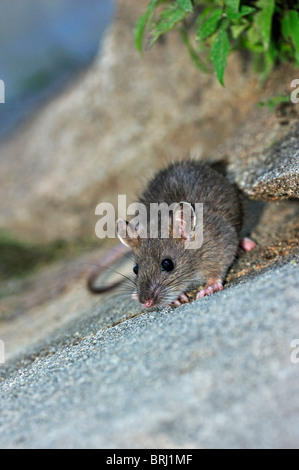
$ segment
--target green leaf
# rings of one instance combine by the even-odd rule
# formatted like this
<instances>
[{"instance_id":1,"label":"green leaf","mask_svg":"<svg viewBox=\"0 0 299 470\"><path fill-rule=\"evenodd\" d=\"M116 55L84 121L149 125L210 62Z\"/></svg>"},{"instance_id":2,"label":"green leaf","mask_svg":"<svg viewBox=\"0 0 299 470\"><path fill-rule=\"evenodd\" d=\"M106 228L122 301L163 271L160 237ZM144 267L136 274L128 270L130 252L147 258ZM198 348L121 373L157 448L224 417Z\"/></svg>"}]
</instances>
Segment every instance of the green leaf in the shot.
<instances>
[{"instance_id":1,"label":"green leaf","mask_svg":"<svg viewBox=\"0 0 299 470\"><path fill-rule=\"evenodd\" d=\"M187 16L188 12L186 11L177 4L172 3L167 6L162 12L156 24L151 32L151 37L147 45L147 49L151 47L157 41L159 37L172 29L182 20Z\"/></svg>"},{"instance_id":2,"label":"green leaf","mask_svg":"<svg viewBox=\"0 0 299 470\"><path fill-rule=\"evenodd\" d=\"M148 11L145 12L145 13L140 16L136 23L133 34L134 35L134 39L135 47L141 52L142 52L143 46L143 38L149 15Z\"/></svg>"},{"instance_id":3,"label":"green leaf","mask_svg":"<svg viewBox=\"0 0 299 470\"><path fill-rule=\"evenodd\" d=\"M134 39L135 47L141 52L142 52L143 46L143 39L145 30L151 16L155 8L158 3L158 0L151 0L146 11L139 18L136 23L133 34L134 35Z\"/></svg>"},{"instance_id":4,"label":"green leaf","mask_svg":"<svg viewBox=\"0 0 299 470\"><path fill-rule=\"evenodd\" d=\"M230 28L233 39L237 39L243 31L247 28L248 28L248 23L245 22L244 24L240 24L232 25L231 28Z\"/></svg>"},{"instance_id":5,"label":"green leaf","mask_svg":"<svg viewBox=\"0 0 299 470\"><path fill-rule=\"evenodd\" d=\"M282 21L282 32L285 38L291 40L294 46L295 50L295 59L297 64L299 64L299 13L294 10L290 10L285 13L285 14Z\"/></svg>"},{"instance_id":6,"label":"green leaf","mask_svg":"<svg viewBox=\"0 0 299 470\"><path fill-rule=\"evenodd\" d=\"M204 40L211 35L216 31L223 13L223 9L216 9L212 14L205 22L201 24L197 32L197 34L196 38L199 40Z\"/></svg>"},{"instance_id":7,"label":"green leaf","mask_svg":"<svg viewBox=\"0 0 299 470\"><path fill-rule=\"evenodd\" d=\"M185 28L181 28L181 33L183 42L186 46L188 50L191 59L197 68L206 73L208 72L207 66L205 64L200 58L198 54L192 45L189 38L188 33Z\"/></svg>"},{"instance_id":8,"label":"green leaf","mask_svg":"<svg viewBox=\"0 0 299 470\"><path fill-rule=\"evenodd\" d=\"M266 79L268 77L274 66L277 55L277 52L275 46L273 42L271 42L267 51L265 52L264 57L264 62L261 74L262 79Z\"/></svg>"},{"instance_id":9,"label":"green leaf","mask_svg":"<svg viewBox=\"0 0 299 470\"><path fill-rule=\"evenodd\" d=\"M236 13L238 13L239 9L240 0L224 0L224 2L228 9L235 12Z\"/></svg>"},{"instance_id":10,"label":"green leaf","mask_svg":"<svg viewBox=\"0 0 299 470\"><path fill-rule=\"evenodd\" d=\"M198 26L203 23L204 20L214 11L215 11L215 8L210 6L206 6L198 16L196 20L196 23Z\"/></svg>"},{"instance_id":11,"label":"green leaf","mask_svg":"<svg viewBox=\"0 0 299 470\"><path fill-rule=\"evenodd\" d=\"M242 6L240 12L235 12L235 11L231 9L227 9L226 11L226 15L229 20L238 20L244 16L248 15L251 13L255 12L257 10L253 7L247 6Z\"/></svg>"},{"instance_id":12,"label":"green leaf","mask_svg":"<svg viewBox=\"0 0 299 470\"><path fill-rule=\"evenodd\" d=\"M273 14L274 12L275 0L258 0L257 6L260 10L256 16L256 26L259 33L261 37L265 49L269 49L271 35L272 21Z\"/></svg>"},{"instance_id":13,"label":"green leaf","mask_svg":"<svg viewBox=\"0 0 299 470\"><path fill-rule=\"evenodd\" d=\"M263 51L264 49L262 45L260 40L260 36L253 24L248 30L247 35L247 46L249 49L254 51L256 47L258 47L258 51Z\"/></svg>"},{"instance_id":14,"label":"green leaf","mask_svg":"<svg viewBox=\"0 0 299 470\"><path fill-rule=\"evenodd\" d=\"M225 12L228 19L233 20L237 19L240 17L239 10L239 6L240 0L224 0L224 2L226 6Z\"/></svg>"},{"instance_id":15,"label":"green leaf","mask_svg":"<svg viewBox=\"0 0 299 470\"><path fill-rule=\"evenodd\" d=\"M270 109L272 109L275 107L279 104L284 103L289 103L290 101L290 96L288 95L281 94L267 99L263 101L258 102L258 107L262 107L266 106Z\"/></svg>"},{"instance_id":16,"label":"green leaf","mask_svg":"<svg viewBox=\"0 0 299 470\"><path fill-rule=\"evenodd\" d=\"M211 59L213 63L215 69L216 75L220 83L224 86L223 79L227 61L227 58L229 51L230 46L227 32L225 29L221 29L218 33L213 42L211 50Z\"/></svg>"},{"instance_id":17,"label":"green leaf","mask_svg":"<svg viewBox=\"0 0 299 470\"><path fill-rule=\"evenodd\" d=\"M192 0L177 0L178 4L184 11L189 12L187 13L193 12L193 5L191 1Z\"/></svg>"},{"instance_id":18,"label":"green leaf","mask_svg":"<svg viewBox=\"0 0 299 470\"><path fill-rule=\"evenodd\" d=\"M242 17L250 14L256 12L256 9L254 7L243 5L245 6L241 6L240 13L240 14Z\"/></svg>"}]
</instances>

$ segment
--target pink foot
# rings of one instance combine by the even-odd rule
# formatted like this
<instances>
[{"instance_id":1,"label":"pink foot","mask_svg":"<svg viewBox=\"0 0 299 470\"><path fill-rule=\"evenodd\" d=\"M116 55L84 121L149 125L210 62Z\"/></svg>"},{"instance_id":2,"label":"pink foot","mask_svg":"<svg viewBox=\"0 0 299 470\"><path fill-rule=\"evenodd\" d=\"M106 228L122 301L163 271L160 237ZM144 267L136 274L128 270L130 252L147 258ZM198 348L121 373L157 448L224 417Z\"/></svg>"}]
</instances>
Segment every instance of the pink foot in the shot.
<instances>
[{"instance_id":1,"label":"pink foot","mask_svg":"<svg viewBox=\"0 0 299 470\"><path fill-rule=\"evenodd\" d=\"M189 300L187 296L183 293L178 297L179 300L185 302L185 303L189 303Z\"/></svg>"},{"instance_id":2,"label":"pink foot","mask_svg":"<svg viewBox=\"0 0 299 470\"><path fill-rule=\"evenodd\" d=\"M209 295L215 292L223 289L223 286L221 281L220 280L216 282L216 283L208 285L197 293L196 297L196 301L197 300L207 295Z\"/></svg>"},{"instance_id":3,"label":"pink foot","mask_svg":"<svg viewBox=\"0 0 299 470\"><path fill-rule=\"evenodd\" d=\"M256 246L256 243L252 240L249 238L244 237L240 242L240 247L244 249L245 251L249 251L253 250Z\"/></svg>"},{"instance_id":4,"label":"pink foot","mask_svg":"<svg viewBox=\"0 0 299 470\"><path fill-rule=\"evenodd\" d=\"M170 304L167 305L170 306L173 304L177 306L179 306L183 303L181 302L189 303L189 300L187 296L183 293L181 294L180 294L176 300L175 300Z\"/></svg>"}]
</instances>

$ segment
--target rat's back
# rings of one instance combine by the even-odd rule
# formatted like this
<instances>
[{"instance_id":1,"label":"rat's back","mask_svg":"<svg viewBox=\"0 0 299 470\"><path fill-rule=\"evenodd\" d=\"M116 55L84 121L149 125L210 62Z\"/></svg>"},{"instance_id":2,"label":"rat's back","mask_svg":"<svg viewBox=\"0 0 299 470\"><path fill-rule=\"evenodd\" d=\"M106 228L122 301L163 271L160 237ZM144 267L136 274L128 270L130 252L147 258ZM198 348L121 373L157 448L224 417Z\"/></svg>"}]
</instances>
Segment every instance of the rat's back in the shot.
<instances>
[{"instance_id":1,"label":"rat's back","mask_svg":"<svg viewBox=\"0 0 299 470\"><path fill-rule=\"evenodd\" d=\"M239 234L242 224L242 205L236 188L230 184L226 178L207 165L197 161L189 160L190 161L177 162L170 165L156 174L150 182L139 200L148 208L151 203L165 203L169 205L175 202L189 202L194 208L195 203L203 203L204 219L208 222L209 218L212 214L217 215L234 227Z\"/></svg>"}]
</instances>

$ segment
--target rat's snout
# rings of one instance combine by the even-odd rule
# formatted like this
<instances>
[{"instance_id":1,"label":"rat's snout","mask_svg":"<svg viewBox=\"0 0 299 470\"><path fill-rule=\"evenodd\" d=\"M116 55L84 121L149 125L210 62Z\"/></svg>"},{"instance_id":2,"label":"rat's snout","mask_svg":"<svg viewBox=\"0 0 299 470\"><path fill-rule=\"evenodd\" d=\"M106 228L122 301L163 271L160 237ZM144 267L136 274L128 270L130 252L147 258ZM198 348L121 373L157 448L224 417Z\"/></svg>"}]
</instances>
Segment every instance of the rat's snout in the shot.
<instances>
[{"instance_id":1,"label":"rat's snout","mask_svg":"<svg viewBox=\"0 0 299 470\"><path fill-rule=\"evenodd\" d=\"M142 305L147 308L153 307L154 306L159 303L159 298L161 289L161 285L151 285L150 287L148 286L145 288L141 290L141 294L139 296L139 300Z\"/></svg>"}]
</instances>

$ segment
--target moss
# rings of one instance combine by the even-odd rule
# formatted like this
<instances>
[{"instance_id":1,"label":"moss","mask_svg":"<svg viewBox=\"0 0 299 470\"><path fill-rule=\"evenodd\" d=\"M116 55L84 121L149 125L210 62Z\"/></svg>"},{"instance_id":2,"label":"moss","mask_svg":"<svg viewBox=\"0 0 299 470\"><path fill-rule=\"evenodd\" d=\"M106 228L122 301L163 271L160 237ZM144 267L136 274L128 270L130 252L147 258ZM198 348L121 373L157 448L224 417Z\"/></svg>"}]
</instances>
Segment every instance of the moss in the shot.
<instances>
[{"instance_id":1,"label":"moss","mask_svg":"<svg viewBox=\"0 0 299 470\"><path fill-rule=\"evenodd\" d=\"M47 244L35 244L21 241L16 239L9 234L5 233L0 233L0 280L2 281L14 277L23 277L43 266L58 260L59 259L68 256L72 256L87 248L91 247L91 240L87 240L79 239L70 241L59 239Z\"/></svg>"}]
</instances>

